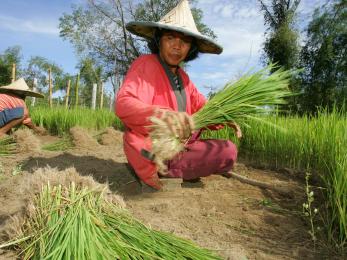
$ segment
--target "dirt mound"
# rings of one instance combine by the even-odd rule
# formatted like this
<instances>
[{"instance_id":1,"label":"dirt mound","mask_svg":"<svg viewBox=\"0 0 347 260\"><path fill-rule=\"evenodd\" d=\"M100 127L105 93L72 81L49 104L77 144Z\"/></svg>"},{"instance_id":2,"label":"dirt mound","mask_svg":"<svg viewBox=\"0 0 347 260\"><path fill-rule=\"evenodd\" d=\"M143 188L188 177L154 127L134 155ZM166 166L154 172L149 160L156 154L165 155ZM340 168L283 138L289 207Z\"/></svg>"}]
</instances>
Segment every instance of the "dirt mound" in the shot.
<instances>
[{"instance_id":1,"label":"dirt mound","mask_svg":"<svg viewBox=\"0 0 347 260\"><path fill-rule=\"evenodd\" d=\"M76 148L83 149L94 149L99 146L98 142L84 129L80 127L74 127L70 129L70 132L72 136L73 142Z\"/></svg>"},{"instance_id":2,"label":"dirt mound","mask_svg":"<svg viewBox=\"0 0 347 260\"><path fill-rule=\"evenodd\" d=\"M123 140L123 132L116 130L113 128L107 128L105 133L101 136L100 143L104 145L112 146L116 146L122 144Z\"/></svg>"},{"instance_id":3,"label":"dirt mound","mask_svg":"<svg viewBox=\"0 0 347 260\"><path fill-rule=\"evenodd\" d=\"M105 191L105 198L113 203L118 205L123 208L125 207L125 203L122 197L110 191L107 185L96 182L89 176L80 176L74 168L69 168L63 171L59 171L49 167L44 168L40 168L33 173L34 174L25 173L17 178L12 178L0 185L0 202L2 206L0 210L0 241L5 241L14 238L20 234L20 230L26 216L30 215L33 208L33 204L32 201L35 195L40 193L43 185L45 185L49 182L51 186L62 185L67 186L73 181L77 187L86 187L92 190L99 191ZM12 188L16 186L16 190Z\"/></svg>"},{"instance_id":4,"label":"dirt mound","mask_svg":"<svg viewBox=\"0 0 347 260\"><path fill-rule=\"evenodd\" d=\"M14 137L16 141L18 150L19 153L35 152L40 151L41 147L41 143L39 139L28 129L19 129L14 133Z\"/></svg>"}]
</instances>

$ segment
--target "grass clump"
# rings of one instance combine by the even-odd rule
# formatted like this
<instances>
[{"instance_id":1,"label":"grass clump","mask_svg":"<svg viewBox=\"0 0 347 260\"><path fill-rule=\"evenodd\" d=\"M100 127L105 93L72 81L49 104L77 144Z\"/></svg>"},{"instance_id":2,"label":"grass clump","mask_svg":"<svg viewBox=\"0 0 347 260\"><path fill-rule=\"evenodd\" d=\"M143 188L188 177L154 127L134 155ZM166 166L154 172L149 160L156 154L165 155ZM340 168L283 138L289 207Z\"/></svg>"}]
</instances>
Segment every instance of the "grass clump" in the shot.
<instances>
[{"instance_id":1,"label":"grass clump","mask_svg":"<svg viewBox=\"0 0 347 260\"><path fill-rule=\"evenodd\" d=\"M168 233L152 230L134 218L122 207L109 200L105 191L95 190L82 186L78 186L72 181L69 186L57 185L52 187L49 183L42 187L42 191L35 197L33 203L29 206L28 215L21 230L21 235L14 241L0 247L15 245L19 251L22 259L80 259L198 259L221 259L212 252L197 246L191 242Z\"/></svg>"}]
</instances>

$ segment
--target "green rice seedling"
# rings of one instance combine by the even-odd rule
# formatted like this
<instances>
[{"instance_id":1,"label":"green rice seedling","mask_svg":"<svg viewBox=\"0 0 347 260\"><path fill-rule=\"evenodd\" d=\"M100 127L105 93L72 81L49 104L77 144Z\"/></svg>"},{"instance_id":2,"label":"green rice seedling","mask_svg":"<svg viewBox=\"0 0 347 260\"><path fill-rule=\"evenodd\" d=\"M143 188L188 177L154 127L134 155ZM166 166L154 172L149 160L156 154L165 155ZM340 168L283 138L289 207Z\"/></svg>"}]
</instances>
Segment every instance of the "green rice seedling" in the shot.
<instances>
[{"instance_id":1,"label":"green rice seedling","mask_svg":"<svg viewBox=\"0 0 347 260\"><path fill-rule=\"evenodd\" d=\"M54 107L54 109L47 107L35 107L31 109L31 116L34 123L41 126L45 127L51 134L63 136L66 133L68 133L69 129L75 126L78 126L92 130L98 130L113 126L118 129L122 129L122 124L120 120L116 117L114 113L107 110L94 110L86 108L77 108L68 110L64 107Z\"/></svg>"},{"instance_id":2,"label":"green rice seedling","mask_svg":"<svg viewBox=\"0 0 347 260\"><path fill-rule=\"evenodd\" d=\"M347 244L347 149L347 130L346 132L347 118L345 112L334 109L332 111L322 110L318 112L316 116L279 116L275 114L269 114L265 120L287 130L286 133L268 124L260 124L256 121L248 120L247 123L250 127L243 128L243 137L240 142L239 146L240 156L255 164L266 165L272 168L290 168L299 172L312 172L311 179L319 182L323 188L325 202L320 205L319 211L324 223L323 227L328 240L336 247L342 250ZM219 134L219 138L225 138L229 139L232 135L232 131L226 128L218 131L206 132L204 137L212 139Z\"/></svg>"},{"instance_id":3,"label":"green rice seedling","mask_svg":"<svg viewBox=\"0 0 347 260\"><path fill-rule=\"evenodd\" d=\"M196 130L202 129L214 125L226 124L233 122L243 126L248 126L247 122L250 120L260 123L269 123L263 115L269 114L272 107L285 103L285 97L292 95L288 88L288 84L291 72L280 69L271 74L270 73L275 66L271 65L251 75L247 75L241 78L235 83L229 83L221 90L217 93L196 113L193 116L194 125ZM159 118L154 116L150 118L152 122L150 135L152 140L152 152L155 156L155 160L160 172L164 173L167 170L164 162L171 159L184 149L183 141L173 135L165 122Z\"/></svg>"},{"instance_id":4,"label":"green rice seedling","mask_svg":"<svg viewBox=\"0 0 347 260\"><path fill-rule=\"evenodd\" d=\"M50 144L45 145L41 148L44 150L51 151L64 151L72 148L73 147L73 143L70 136L65 135L62 139Z\"/></svg>"},{"instance_id":5,"label":"green rice seedling","mask_svg":"<svg viewBox=\"0 0 347 260\"><path fill-rule=\"evenodd\" d=\"M60 185L56 186L44 185L40 194L36 196L22 230L22 234L18 239L0 247L17 246L22 259L50 259L54 260L67 259L77 259L81 260L98 259L203 259L222 259L210 250L201 248L191 242L168 233L152 230L134 218L122 207L109 201L104 191L98 191L83 187L77 187L73 181L68 187Z\"/></svg>"},{"instance_id":6,"label":"green rice seedling","mask_svg":"<svg viewBox=\"0 0 347 260\"><path fill-rule=\"evenodd\" d=\"M0 138L0 156L7 156L12 155L16 153L16 144L14 138L10 136L8 136Z\"/></svg>"}]
</instances>

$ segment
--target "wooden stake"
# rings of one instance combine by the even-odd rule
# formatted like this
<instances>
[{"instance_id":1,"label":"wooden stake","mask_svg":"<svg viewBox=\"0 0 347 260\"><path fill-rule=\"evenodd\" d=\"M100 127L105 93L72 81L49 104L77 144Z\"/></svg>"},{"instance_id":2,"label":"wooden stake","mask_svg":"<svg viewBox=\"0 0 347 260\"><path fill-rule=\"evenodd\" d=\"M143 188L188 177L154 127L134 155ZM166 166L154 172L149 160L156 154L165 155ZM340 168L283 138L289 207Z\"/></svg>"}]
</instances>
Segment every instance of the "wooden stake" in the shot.
<instances>
[{"instance_id":1,"label":"wooden stake","mask_svg":"<svg viewBox=\"0 0 347 260\"><path fill-rule=\"evenodd\" d=\"M69 79L67 84L67 88L65 100L65 107L67 110L69 101L70 90L71 80Z\"/></svg>"},{"instance_id":2,"label":"wooden stake","mask_svg":"<svg viewBox=\"0 0 347 260\"><path fill-rule=\"evenodd\" d=\"M104 90L104 86L103 82L101 82L100 91L101 92L100 95L100 109L104 108L103 107L103 98L104 92L103 94Z\"/></svg>"},{"instance_id":3,"label":"wooden stake","mask_svg":"<svg viewBox=\"0 0 347 260\"><path fill-rule=\"evenodd\" d=\"M77 77L75 89L75 108L79 107L78 106L78 93L79 85L80 75L78 72Z\"/></svg>"},{"instance_id":4,"label":"wooden stake","mask_svg":"<svg viewBox=\"0 0 347 260\"><path fill-rule=\"evenodd\" d=\"M48 78L49 84L49 105L51 109L52 107L52 87L53 89L52 83L51 72L51 68L50 66L48 73L49 80Z\"/></svg>"},{"instance_id":5,"label":"wooden stake","mask_svg":"<svg viewBox=\"0 0 347 260\"><path fill-rule=\"evenodd\" d=\"M11 83L13 83L16 79L16 64L14 63L12 64L12 68Z\"/></svg>"}]
</instances>

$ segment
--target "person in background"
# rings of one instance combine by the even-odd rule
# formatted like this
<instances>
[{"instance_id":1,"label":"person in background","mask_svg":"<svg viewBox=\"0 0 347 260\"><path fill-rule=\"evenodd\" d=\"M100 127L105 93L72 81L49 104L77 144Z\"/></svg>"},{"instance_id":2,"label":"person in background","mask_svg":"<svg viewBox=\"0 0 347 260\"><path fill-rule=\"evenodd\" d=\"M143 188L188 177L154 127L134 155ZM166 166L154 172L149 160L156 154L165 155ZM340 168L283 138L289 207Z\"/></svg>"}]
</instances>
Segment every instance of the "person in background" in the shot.
<instances>
[{"instance_id":1,"label":"person in background","mask_svg":"<svg viewBox=\"0 0 347 260\"><path fill-rule=\"evenodd\" d=\"M21 78L14 82L9 85L0 87L0 138L8 132L14 127L22 124L33 130L36 133L41 135L46 133L46 130L44 128L34 125L29 115L28 109L25 103L26 96L30 96L34 97L43 98L44 96L37 92L30 90L23 78Z\"/></svg>"},{"instance_id":2,"label":"person in background","mask_svg":"<svg viewBox=\"0 0 347 260\"><path fill-rule=\"evenodd\" d=\"M129 163L139 178L148 185L156 189L161 189L162 183L159 178L161 174L152 160L154 156L151 152L151 141L149 135L150 117L158 113L174 134L182 139L190 138L186 146L186 150L167 163L168 169L167 177L181 178L185 181L195 182L201 177L217 174L227 175L232 168L237 158L237 148L232 142L224 140L199 140L200 131L193 133L193 122L191 116L205 105L206 99L197 89L180 65L195 59L201 53L221 54L223 48L209 38L201 34L197 29L187 1L183 0L158 22L131 22L126 25L127 30L148 40L152 54L142 55L134 61L129 70L117 95L115 107L115 112L127 128L124 135L124 150ZM236 124L230 124L239 139L242 135L240 128ZM217 129L221 126L211 126L211 129Z\"/></svg>"}]
</instances>

